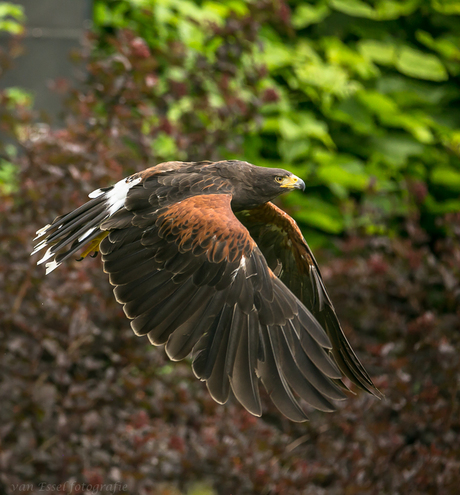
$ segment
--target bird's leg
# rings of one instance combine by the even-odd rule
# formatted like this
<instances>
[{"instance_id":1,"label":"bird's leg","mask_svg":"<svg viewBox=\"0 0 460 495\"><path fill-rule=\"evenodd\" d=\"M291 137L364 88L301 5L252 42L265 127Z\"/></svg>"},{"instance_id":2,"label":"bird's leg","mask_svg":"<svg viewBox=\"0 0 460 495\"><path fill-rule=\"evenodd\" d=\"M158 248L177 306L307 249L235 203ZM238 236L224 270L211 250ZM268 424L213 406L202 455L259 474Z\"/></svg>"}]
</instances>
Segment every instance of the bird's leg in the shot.
<instances>
[{"instance_id":1,"label":"bird's leg","mask_svg":"<svg viewBox=\"0 0 460 495\"><path fill-rule=\"evenodd\" d=\"M99 250L99 246L102 241L109 233L108 231L104 231L98 236L89 243L87 247L82 253L80 258L75 260L80 262L81 261L89 255L94 259L98 254ZM90 253L94 253L92 254L90 255Z\"/></svg>"}]
</instances>

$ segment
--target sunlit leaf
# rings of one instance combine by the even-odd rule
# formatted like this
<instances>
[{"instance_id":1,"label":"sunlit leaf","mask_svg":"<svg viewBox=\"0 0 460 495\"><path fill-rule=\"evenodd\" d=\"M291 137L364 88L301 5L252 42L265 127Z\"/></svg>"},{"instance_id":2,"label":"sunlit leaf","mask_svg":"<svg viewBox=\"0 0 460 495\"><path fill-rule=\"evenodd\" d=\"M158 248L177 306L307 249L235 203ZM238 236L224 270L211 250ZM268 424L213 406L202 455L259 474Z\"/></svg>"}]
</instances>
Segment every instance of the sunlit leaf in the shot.
<instances>
[{"instance_id":1,"label":"sunlit leaf","mask_svg":"<svg viewBox=\"0 0 460 495\"><path fill-rule=\"evenodd\" d=\"M432 170L430 178L433 183L439 186L442 186L454 190L460 190L460 171L453 168L437 167Z\"/></svg>"},{"instance_id":2,"label":"sunlit leaf","mask_svg":"<svg viewBox=\"0 0 460 495\"><path fill-rule=\"evenodd\" d=\"M275 70L288 65L292 63L294 55L292 51L288 48L282 44L266 40L264 45L264 49L262 53L262 60L267 66L269 70Z\"/></svg>"},{"instance_id":3,"label":"sunlit leaf","mask_svg":"<svg viewBox=\"0 0 460 495\"><path fill-rule=\"evenodd\" d=\"M358 45L360 50L362 54L371 60L379 64L384 65L394 65L396 58L396 48L394 45L375 40L361 40Z\"/></svg>"},{"instance_id":4,"label":"sunlit leaf","mask_svg":"<svg viewBox=\"0 0 460 495\"><path fill-rule=\"evenodd\" d=\"M177 155L177 148L174 138L164 133L159 133L154 143L152 143L154 155L159 157L161 162L162 161L174 160Z\"/></svg>"},{"instance_id":5,"label":"sunlit leaf","mask_svg":"<svg viewBox=\"0 0 460 495\"><path fill-rule=\"evenodd\" d=\"M353 50L336 38L332 37L323 38L322 45L324 46L328 62L334 65L340 65L348 68L350 72L359 75L362 79L367 79L374 77L378 74L378 70L374 64L368 59L370 58L364 56L358 51Z\"/></svg>"},{"instance_id":6,"label":"sunlit leaf","mask_svg":"<svg viewBox=\"0 0 460 495\"><path fill-rule=\"evenodd\" d=\"M18 5L8 2L0 2L0 32L5 31L10 34L15 35L23 33L24 29L25 16L24 13L24 8L22 5Z\"/></svg>"},{"instance_id":7,"label":"sunlit leaf","mask_svg":"<svg viewBox=\"0 0 460 495\"><path fill-rule=\"evenodd\" d=\"M460 40L460 36L453 38L454 39L440 38L434 39L432 35L425 31L420 30L416 32L417 40L422 43L429 48L434 50L447 59L460 60L460 48L459 44Z\"/></svg>"},{"instance_id":8,"label":"sunlit leaf","mask_svg":"<svg viewBox=\"0 0 460 495\"><path fill-rule=\"evenodd\" d=\"M330 0L329 3L331 7L341 12L351 16L368 18L371 19L375 18L377 15L376 11L366 3L360 0Z\"/></svg>"},{"instance_id":9,"label":"sunlit leaf","mask_svg":"<svg viewBox=\"0 0 460 495\"><path fill-rule=\"evenodd\" d=\"M296 205L302 207L295 211L296 218L301 222L329 233L337 234L343 231L344 225L344 220L342 215L337 207L325 201L318 197L311 195L306 196L304 194L301 199L297 198ZM288 204L294 200L287 198L286 200Z\"/></svg>"},{"instance_id":10,"label":"sunlit leaf","mask_svg":"<svg viewBox=\"0 0 460 495\"><path fill-rule=\"evenodd\" d=\"M442 81L448 79L447 71L439 59L434 55L425 53L407 46L405 46L397 54L396 66L399 71L409 76L417 78L435 81Z\"/></svg>"},{"instance_id":11,"label":"sunlit leaf","mask_svg":"<svg viewBox=\"0 0 460 495\"><path fill-rule=\"evenodd\" d=\"M295 28L300 29L304 28L312 24L318 23L322 21L329 15L330 11L328 7L325 3L321 3L316 5L300 4L296 9L292 16L292 23Z\"/></svg>"},{"instance_id":12,"label":"sunlit leaf","mask_svg":"<svg viewBox=\"0 0 460 495\"><path fill-rule=\"evenodd\" d=\"M378 19L383 20L388 20L397 19L401 16L406 16L413 13L417 8L421 4L422 0L379 0L376 7Z\"/></svg>"},{"instance_id":13,"label":"sunlit leaf","mask_svg":"<svg viewBox=\"0 0 460 495\"><path fill-rule=\"evenodd\" d=\"M0 195L7 195L12 194L18 190L19 186L19 169L15 164L8 161L0 158Z\"/></svg>"},{"instance_id":14,"label":"sunlit leaf","mask_svg":"<svg viewBox=\"0 0 460 495\"><path fill-rule=\"evenodd\" d=\"M460 14L460 3L456 0L431 0L431 4L434 9L439 12L446 15L456 15Z\"/></svg>"},{"instance_id":15,"label":"sunlit leaf","mask_svg":"<svg viewBox=\"0 0 460 495\"><path fill-rule=\"evenodd\" d=\"M358 171L354 172L343 166L332 164L320 166L317 172L317 177L325 183L339 184L348 190L357 190L364 191L368 186L369 182L369 178L363 171L359 172Z\"/></svg>"}]
</instances>

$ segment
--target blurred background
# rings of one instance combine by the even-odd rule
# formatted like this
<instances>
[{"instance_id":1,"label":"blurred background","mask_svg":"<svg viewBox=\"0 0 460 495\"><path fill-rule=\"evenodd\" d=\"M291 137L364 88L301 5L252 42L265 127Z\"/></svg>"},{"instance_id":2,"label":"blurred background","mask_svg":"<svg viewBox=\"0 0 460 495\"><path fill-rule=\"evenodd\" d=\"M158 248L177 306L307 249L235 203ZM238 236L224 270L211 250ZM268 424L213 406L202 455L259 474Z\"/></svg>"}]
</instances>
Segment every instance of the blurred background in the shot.
<instances>
[{"instance_id":1,"label":"blurred background","mask_svg":"<svg viewBox=\"0 0 460 495\"><path fill-rule=\"evenodd\" d=\"M36 493L42 481L56 493L83 492L82 483L108 485L98 493L115 493L115 482L123 484L127 493L180 495L299 494L314 495L395 494L458 494L460 478L460 0L56 0L0 1L0 493ZM216 404L193 375L188 362L169 364L162 349L153 349L145 339L136 338L114 298L99 259L68 263L45 278L43 268L30 255L35 230L85 201L90 191L162 161L231 158L289 170L306 180L306 191L281 198L279 204L295 218L318 258L327 287L349 339L385 398L381 402L360 392L337 405L337 413L309 412L310 422L297 425L283 418L264 396L264 417L255 419L233 400L223 407Z\"/></svg>"}]
</instances>

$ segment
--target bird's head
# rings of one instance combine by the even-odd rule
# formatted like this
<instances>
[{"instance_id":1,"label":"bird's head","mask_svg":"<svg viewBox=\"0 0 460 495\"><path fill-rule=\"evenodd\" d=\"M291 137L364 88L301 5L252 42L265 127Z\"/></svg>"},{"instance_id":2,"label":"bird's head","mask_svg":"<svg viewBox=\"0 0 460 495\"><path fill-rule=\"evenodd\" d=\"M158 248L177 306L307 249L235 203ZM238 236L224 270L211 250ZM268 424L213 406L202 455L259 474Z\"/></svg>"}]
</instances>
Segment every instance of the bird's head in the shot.
<instances>
[{"instance_id":1,"label":"bird's head","mask_svg":"<svg viewBox=\"0 0 460 495\"><path fill-rule=\"evenodd\" d=\"M230 178L234 186L234 190L232 204L232 209L237 210L248 209L253 208L272 200L284 193L297 189L304 190L305 186L304 181L290 172L282 169L255 166L246 162L226 162L229 172L227 176L225 169L220 172Z\"/></svg>"},{"instance_id":2,"label":"bird's head","mask_svg":"<svg viewBox=\"0 0 460 495\"><path fill-rule=\"evenodd\" d=\"M304 181L290 172L280 169L272 173L272 177L281 192L279 193L288 192L294 189L299 189L303 191L305 190L305 185Z\"/></svg>"}]
</instances>

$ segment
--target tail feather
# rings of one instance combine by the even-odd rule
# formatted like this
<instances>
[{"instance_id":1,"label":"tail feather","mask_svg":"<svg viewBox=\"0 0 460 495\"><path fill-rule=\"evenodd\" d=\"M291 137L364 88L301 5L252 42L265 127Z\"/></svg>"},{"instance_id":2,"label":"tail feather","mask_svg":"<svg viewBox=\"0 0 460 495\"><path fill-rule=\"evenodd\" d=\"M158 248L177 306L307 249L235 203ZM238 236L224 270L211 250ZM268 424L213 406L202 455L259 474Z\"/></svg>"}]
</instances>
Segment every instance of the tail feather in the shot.
<instances>
[{"instance_id":1,"label":"tail feather","mask_svg":"<svg viewBox=\"0 0 460 495\"><path fill-rule=\"evenodd\" d=\"M49 240L51 241L58 237L62 237L63 235L79 226L84 224L92 219L96 210L102 211L105 209L104 204L100 201L91 200L75 210L66 215L58 217L56 219L52 224L47 227L51 227L36 237L38 238L45 234L48 234L51 230L55 231L49 235Z\"/></svg>"},{"instance_id":2,"label":"tail feather","mask_svg":"<svg viewBox=\"0 0 460 495\"><path fill-rule=\"evenodd\" d=\"M108 217L108 213L105 208L98 215L96 210L94 213L95 216L91 216L88 222L82 225L68 225L72 228L68 232L61 234L58 230L56 233L61 235L56 236L51 242L57 242L53 245L55 252L61 250L72 242L76 241L80 244L83 245L90 241L90 236L96 231L100 231L99 226L103 220L104 220Z\"/></svg>"},{"instance_id":3,"label":"tail feather","mask_svg":"<svg viewBox=\"0 0 460 495\"><path fill-rule=\"evenodd\" d=\"M41 264L51 259L46 265L46 274L50 273L75 252L102 234L99 226L109 215L109 211L101 198L95 205L93 200L83 205L85 208L78 209L68 214L58 218L51 224L38 231L37 239L39 240L34 249L32 255L47 247L47 250L44 255L36 264ZM88 207L88 203L94 203Z\"/></svg>"},{"instance_id":4,"label":"tail feather","mask_svg":"<svg viewBox=\"0 0 460 495\"><path fill-rule=\"evenodd\" d=\"M102 223L123 207L126 196L130 188L137 184L140 180L131 180L123 179L113 186L97 190L90 194L90 200L78 208L68 214L57 217L53 222L38 230L34 240L36 243L32 255L46 248L46 252L37 264L41 264L47 261L46 268L46 275L52 271L82 247L88 245L88 249L84 251L83 257L93 250L98 250L99 243L108 234L100 228Z\"/></svg>"},{"instance_id":5,"label":"tail feather","mask_svg":"<svg viewBox=\"0 0 460 495\"><path fill-rule=\"evenodd\" d=\"M45 235L52 240L54 236L61 235L62 232L58 234L57 229L61 230L66 223L67 229L75 224L70 224L71 220L77 217L80 219L84 218L83 212L84 213L91 209L95 206L103 204L100 198L96 199L93 199L85 203L71 212L57 217L55 219L52 223L45 226L38 230L37 231L35 236L34 241L44 236Z\"/></svg>"}]
</instances>

